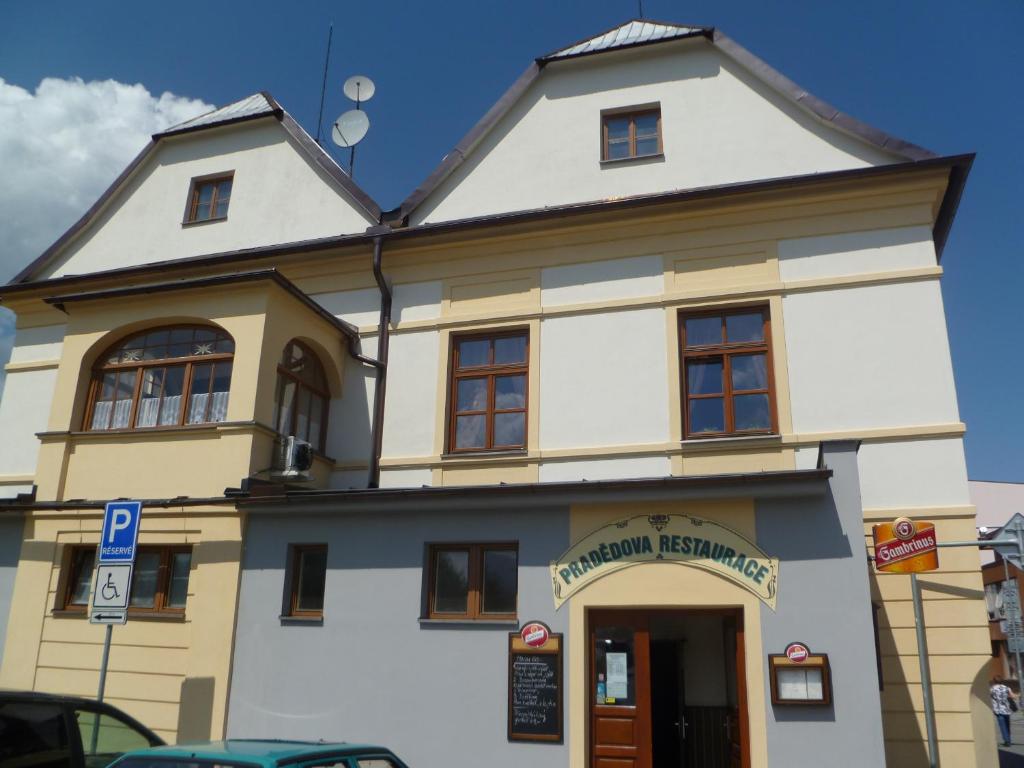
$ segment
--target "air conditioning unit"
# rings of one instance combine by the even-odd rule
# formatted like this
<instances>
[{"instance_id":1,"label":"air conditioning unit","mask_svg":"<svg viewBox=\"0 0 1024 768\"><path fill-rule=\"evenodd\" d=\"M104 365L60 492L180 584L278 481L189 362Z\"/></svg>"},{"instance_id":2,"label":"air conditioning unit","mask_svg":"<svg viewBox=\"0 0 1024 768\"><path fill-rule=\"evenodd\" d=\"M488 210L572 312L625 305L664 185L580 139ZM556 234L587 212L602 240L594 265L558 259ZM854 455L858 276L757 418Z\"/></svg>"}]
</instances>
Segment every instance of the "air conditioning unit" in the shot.
<instances>
[{"instance_id":1,"label":"air conditioning unit","mask_svg":"<svg viewBox=\"0 0 1024 768\"><path fill-rule=\"evenodd\" d=\"M313 459L312 446L307 442L292 436L278 438L275 447L275 458L271 475L277 478L296 480L304 480L308 478Z\"/></svg>"}]
</instances>

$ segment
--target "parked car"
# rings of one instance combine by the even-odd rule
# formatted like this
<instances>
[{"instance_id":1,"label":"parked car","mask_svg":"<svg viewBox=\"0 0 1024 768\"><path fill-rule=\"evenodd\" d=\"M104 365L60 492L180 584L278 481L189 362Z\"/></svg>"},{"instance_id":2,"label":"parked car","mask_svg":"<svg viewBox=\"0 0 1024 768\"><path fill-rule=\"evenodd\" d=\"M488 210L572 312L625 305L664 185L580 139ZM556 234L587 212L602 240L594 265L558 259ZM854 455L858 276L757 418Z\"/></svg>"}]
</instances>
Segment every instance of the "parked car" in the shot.
<instances>
[{"instance_id":1,"label":"parked car","mask_svg":"<svg viewBox=\"0 0 1024 768\"><path fill-rule=\"evenodd\" d=\"M344 743L305 742L299 741L232 739L230 740L191 744L174 747L159 747L126 753L109 768L208 768L229 766L239 768L408 768L392 751L382 747Z\"/></svg>"},{"instance_id":2,"label":"parked car","mask_svg":"<svg viewBox=\"0 0 1024 768\"><path fill-rule=\"evenodd\" d=\"M108 704L82 698L44 693L0 691L0 768L104 768L125 752L164 744L163 740L135 719Z\"/></svg>"}]
</instances>

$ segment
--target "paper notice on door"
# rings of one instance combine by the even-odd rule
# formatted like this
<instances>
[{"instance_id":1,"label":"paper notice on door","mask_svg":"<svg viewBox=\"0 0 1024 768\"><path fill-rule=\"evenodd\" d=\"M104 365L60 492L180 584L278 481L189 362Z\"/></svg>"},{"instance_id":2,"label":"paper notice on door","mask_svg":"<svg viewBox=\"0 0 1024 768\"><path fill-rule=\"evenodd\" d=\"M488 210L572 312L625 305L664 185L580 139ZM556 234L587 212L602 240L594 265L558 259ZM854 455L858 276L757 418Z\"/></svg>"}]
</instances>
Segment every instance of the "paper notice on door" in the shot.
<instances>
[{"instance_id":1,"label":"paper notice on door","mask_svg":"<svg viewBox=\"0 0 1024 768\"><path fill-rule=\"evenodd\" d=\"M606 680L607 686L606 691L608 699L625 699L629 698L627 671L627 653L606 653Z\"/></svg>"}]
</instances>

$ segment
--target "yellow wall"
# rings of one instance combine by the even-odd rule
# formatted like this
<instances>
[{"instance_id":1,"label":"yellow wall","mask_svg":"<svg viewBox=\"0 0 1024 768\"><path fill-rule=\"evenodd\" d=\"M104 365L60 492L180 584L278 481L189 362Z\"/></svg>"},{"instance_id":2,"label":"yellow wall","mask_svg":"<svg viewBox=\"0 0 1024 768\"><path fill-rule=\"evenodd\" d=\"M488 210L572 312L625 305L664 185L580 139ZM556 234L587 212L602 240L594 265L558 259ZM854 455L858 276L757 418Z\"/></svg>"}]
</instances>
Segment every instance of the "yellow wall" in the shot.
<instances>
[{"instance_id":1,"label":"yellow wall","mask_svg":"<svg viewBox=\"0 0 1024 768\"><path fill-rule=\"evenodd\" d=\"M342 374L346 361L345 340L340 331L272 282L258 282L232 286L165 293L114 301L69 303L68 324L47 431L43 434L36 480L39 500L116 498L126 496L152 498L179 496L208 497L221 496L225 487L236 486L243 478L270 467L275 434L271 428L278 365L286 343L295 337L304 340L321 355L334 397L341 395ZM211 323L226 330L236 342L227 420L222 424L149 430L129 433L82 431L92 365L111 344L139 329L179 322ZM314 485L326 487L331 465L320 460L314 470Z\"/></svg>"},{"instance_id":2,"label":"yellow wall","mask_svg":"<svg viewBox=\"0 0 1024 768\"><path fill-rule=\"evenodd\" d=\"M299 337L321 354L333 396L339 396L347 349L340 330L271 282L166 293L113 301L69 304L68 324L47 431L42 434L36 481L38 501L122 498L222 497L225 489L269 467L276 434L270 427L278 364L287 341ZM187 604L183 618L131 616L127 625L115 627L105 697L173 743L177 738L220 738L224 733L240 565L243 518L231 503L206 507L144 508L140 544L193 544L193 555ZM100 354L124 336L143 328L179 322L213 323L229 332L236 342L227 421L221 424L127 432L91 432L81 430L92 366ZM53 611L67 545L98 543L102 521L100 509L30 512L14 587L0 686L96 696L104 629L81 617ZM334 461L317 456L310 485L326 487Z\"/></svg>"},{"instance_id":3,"label":"yellow wall","mask_svg":"<svg viewBox=\"0 0 1024 768\"><path fill-rule=\"evenodd\" d=\"M586 667L588 645L586 611L593 608L676 607L724 607L741 609L744 617L747 707L752 768L767 768L766 710L763 685L760 601L755 596L723 578L698 568L668 563L644 563L613 572L574 594L563 609L570 611L568 654L569 726L568 739L572 768L585 768L589 763L589 720L588 697L580 693L589 690ZM719 522L756 542L753 501L745 500L645 503L644 510L652 514L686 514ZM573 505L570 514L570 541L577 541L601 526L636 514L635 506L627 504Z\"/></svg>"},{"instance_id":4,"label":"yellow wall","mask_svg":"<svg viewBox=\"0 0 1024 768\"><path fill-rule=\"evenodd\" d=\"M994 726L988 700L988 676L991 649L983 587L977 550L972 547L940 549L940 570L919 574L935 707L940 760L943 766L996 765ZM879 620L884 689L882 693L883 721L887 759L891 766L925 766L922 742L926 736L922 689L909 575L876 573L871 577L872 599L882 604ZM939 542L973 540L976 536L974 507L923 510L870 510L866 512L865 533L867 547L872 551L871 526L903 515L934 521Z\"/></svg>"},{"instance_id":5,"label":"yellow wall","mask_svg":"<svg viewBox=\"0 0 1024 768\"><path fill-rule=\"evenodd\" d=\"M164 619L131 617L126 625L113 627L105 699L143 722L172 744L177 738L214 738L223 737L241 553L242 519L233 507L144 509L139 544L192 544L193 550L185 617ZM66 545L98 543L102 521L101 509L58 513L40 512L29 515L17 574L0 679L0 687L55 692L95 697L105 629L80 616L60 616L53 613Z\"/></svg>"}]
</instances>

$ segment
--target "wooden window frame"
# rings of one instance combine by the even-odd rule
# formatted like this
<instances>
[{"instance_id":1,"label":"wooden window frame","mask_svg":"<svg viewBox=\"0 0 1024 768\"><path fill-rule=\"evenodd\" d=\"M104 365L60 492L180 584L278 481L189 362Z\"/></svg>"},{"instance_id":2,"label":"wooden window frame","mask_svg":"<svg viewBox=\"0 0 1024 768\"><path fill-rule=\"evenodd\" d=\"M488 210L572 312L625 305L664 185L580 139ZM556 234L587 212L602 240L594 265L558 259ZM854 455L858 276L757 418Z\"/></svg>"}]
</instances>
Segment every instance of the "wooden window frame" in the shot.
<instances>
[{"instance_id":1,"label":"wooden window frame","mask_svg":"<svg viewBox=\"0 0 1024 768\"><path fill-rule=\"evenodd\" d=\"M427 544L427 576L425 618L436 620L467 621L515 621L518 616L518 603L519 547L518 542L436 542ZM516 610L510 613L483 613L483 574L484 556L487 551L514 551L516 555ZM439 612L434 609L434 604L437 570L437 554L441 551L468 551L469 579L467 599L467 607L465 612Z\"/></svg>"},{"instance_id":2,"label":"wooden window frame","mask_svg":"<svg viewBox=\"0 0 1024 768\"><path fill-rule=\"evenodd\" d=\"M530 367L530 333L527 327L489 332L475 332L452 335L451 339L448 394L449 398L449 409L446 441L448 454L463 454L525 451L529 443ZM495 381L497 377L507 375L524 375L524 408L500 409L495 408ZM523 442L519 445L493 445L494 422L496 414L524 413ZM460 379L487 378L487 407L481 411L458 411L458 386ZM457 416L483 415L486 421L484 447L458 448L456 440ZM494 342L500 338L521 337L525 338L524 363L497 365L493 363ZM459 347L461 342L485 339L490 342L490 362L486 365L460 368Z\"/></svg>"},{"instance_id":3,"label":"wooden window frame","mask_svg":"<svg viewBox=\"0 0 1024 768\"><path fill-rule=\"evenodd\" d=\"M680 312L678 318L683 434L685 440L692 440L771 435L778 435L778 426L771 333L770 307L765 304L720 307ZM723 362L723 390L721 394L690 395L688 389L687 362L702 358L721 358ZM768 428L752 430L736 430L733 403L733 394L767 394L769 403L769 414L770 424ZM765 353L767 389L732 391L731 359L737 355ZM690 399L707 399L716 397L723 398L725 430L716 432L690 432ZM762 315L763 340L759 342L725 342L724 338L727 316L750 314L759 311ZM707 316L720 316L722 320L722 341L717 344L711 344L687 348L685 320Z\"/></svg>"},{"instance_id":4,"label":"wooden window frame","mask_svg":"<svg viewBox=\"0 0 1024 768\"><path fill-rule=\"evenodd\" d=\"M207 363L231 363L233 368L234 353L216 353L113 363L105 362L111 352L124 344L126 340L143 333L184 329L199 329L212 331L234 341L227 332L213 326L183 324L170 326L160 326L140 331L121 338L118 342L105 350L99 359L103 361L93 367L88 392L86 408L82 427L83 431L116 433L123 432L203 427L224 422L205 421L189 424L185 423L195 366ZM175 423L166 425L136 426L141 399L142 383L146 369L157 368L169 369L184 366L182 389L182 403ZM118 428L92 428L94 412L98 397L101 393L105 374L115 371L119 378L122 372L132 373L135 377L129 426ZM157 410L158 416L162 406L164 392L162 388ZM214 377L211 376L210 391L212 391ZM211 401L207 402L208 415Z\"/></svg>"},{"instance_id":5,"label":"wooden window frame","mask_svg":"<svg viewBox=\"0 0 1024 768\"><path fill-rule=\"evenodd\" d=\"M156 616L185 616L185 606L173 607L167 604L170 588L172 558L174 554L188 553L191 559L194 555L193 545L139 545L138 554L160 552L160 559L153 607L129 606L128 611L129 616L137 617ZM76 553L93 551L94 575L96 565L95 556L97 545L87 545L68 545L64 560L65 575L58 593L58 599L55 610L61 613L75 613L87 616L89 606L70 603L71 594L78 577ZM135 583L135 573L133 567L132 589ZM190 559L190 572L192 564Z\"/></svg>"},{"instance_id":6,"label":"wooden window frame","mask_svg":"<svg viewBox=\"0 0 1024 768\"><path fill-rule=\"evenodd\" d=\"M634 107L623 109L609 110L601 112L601 162L610 163L663 156L664 152L661 108L659 104L642 107ZM636 145L636 124L637 118L657 114L657 151L653 153L637 154ZM629 118L629 132L628 145L629 153L626 157L614 158L610 157L610 146L608 124L610 120L624 119Z\"/></svg>"},{"instance_id":7,"label":"wooden window frame","mask_svg":"<svg viewBox=\"0 0 1024 768\"><path fill-rule=\"evenodd\" d=\"M289 618L322 618L324 613L323 608L316 610L302 610L298 608L299 603L300 573L301 556L305 553L323 551L326 560L328 544L290 544L289 585L289 595L287 603L288 611L286 615ZM325 572L324 594L326 600L326 570Z\"/></svg>"},{"instance_id":8,"label":"wooden window frame","mask_svg":"<svg viewBox=\"0 0 1024 768\"><path fill-rule=\"evenodd\" d=\"M218 194L218 185L224 181L232 181L232 190L228 197L228 207L233 193L233 182L234 170L194 177L191 180L182 225L200 224L208 222L225 221L228 217L226 211L223 216L212 216L202 219L197 219L196 215L198 211L199 196L202 188L208 185L213 185L213 192L211 196L210 207L211 214L215 211L219 201Z\"/></svg>"},{"instance_id":9,"label":"wooden window frame","mask_svg":"<svg viewBox=\"0 0 1024 768\"><path fill-rule=\"evenodd\" d=\"M326 449L326 439L328 430L331 395L326 388L322 390L301 379L285 367L283 362L284 356L292 345L298 346L304 354L315 360L320 367L325 383L327 383L326 369L319 355L307 345L294 338L285 345L285 351L277 366L278 380L275 391L275 410L274 429L284 436L292 435L297 437L298 407L300 393L304 390L308 391L312 397L319 397L323 402L320 434L317 444L312 445L314 451L324 455ZM287 432L279 431L279 420L284 389L281 382L282 377L296 384L295 396L291 413L291 423Z\"/></svg>"},{"instance_id":10,"label":"wooden window frame","mask_svg":"<svg viewBox=\"0 0 1024 768\"><path fill-rule=\"evenodd\" d=\"M89 606L88 602L84 604L77 604L71 603L72 593L80 575L81 565L79 555L88 552L92 552L93 574L95 570L96 545L67 545L63 554L60 582L54 610L64 612L86 614ZM92 573L90 579L90 586L92 582Z\"/></svg>"}]
</instances>

